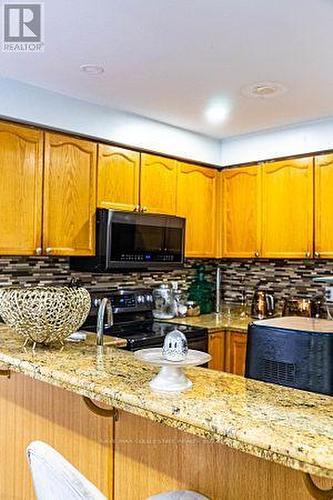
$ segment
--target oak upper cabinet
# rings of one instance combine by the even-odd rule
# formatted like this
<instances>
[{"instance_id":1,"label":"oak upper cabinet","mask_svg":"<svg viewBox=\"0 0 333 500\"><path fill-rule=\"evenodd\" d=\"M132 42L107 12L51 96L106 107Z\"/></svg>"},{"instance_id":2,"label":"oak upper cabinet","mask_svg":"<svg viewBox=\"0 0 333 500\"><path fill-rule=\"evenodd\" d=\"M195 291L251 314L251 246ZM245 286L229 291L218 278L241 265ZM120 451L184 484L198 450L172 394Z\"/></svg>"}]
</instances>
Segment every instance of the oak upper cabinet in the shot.
<instances>
[{"instance_id":1,"label":"oak upper cabinet","mask_svg":"<svg viewBox=\"0 0 333 500\"><path fill-rule=\"evenodd\" d=\"M246 355L247 339L247 332L242 332L230 331L226 333L226 346L225 367L225 371L231 373L238 375L244 376L245 372Z\"/></svg>"},{"instance_id":2,"label":"oak upper cabinet","mask_svg":"<svg viewBox=\"0 0 333 500\"><path fill-rule=\"evenodd\" d=\"M93 255L95 248L95 219L96 197L96 177L97 145L93 142L74 138L69 136L57 134L45 133L44 200L43 241L45 253L50 255Z\"/></svg>"},{"instance_id":3,"label":"oak upper cabinet","mask_svg":"<svg viewBox=\"0 0 333 500\"><path fill-rule=\"evenodd\" d=\"M333 258L333 154L317 156L315 159L315 253L315 257L329 258Z\"/></svg>"},{"instance_id":4,"label":"oak upper cabinet","mask_svg":"<svg viewBox=\"0 0 333 500\"><path fill-rule=\"evenodd\" d=\"M214 169L208 168L186 163L179 163L177 198L177 215L181 216L186 218L186 244L185 253L187 257L204 257L208 258L216 256L216 200L218 171Z\"/></svg>"},{"instance_id":5,"label":"oak upper cabinet","mask_svg":"<svg viewBox=\"0 0 333 500\"><path fill-rule=\"evenodd\" d=\"M313 157L297 159L276 161L263 165L263 201L262 226L263 230L262 249L262 256L274 258L303 258L312 256L313 246Z\"/></svg>"},{"instance_id":6,"label":"oak upper cabinet","mask_svg":"<svg viewBox=\"0 0 333 500\"><path fill-rule=\"evenodd\" d=\"M141 153L141 160L140 193L140 205L143 211L148 211L152 213L159 213L172 215L176 215L177 177L177 161L172 159L150 154Z\"/></svg>"},{"instance_id":7,"label":"oak upper cabinet","mask_svg":"<svg viewBox=\"0 0 333 500\"><path fill-rule=\"evenodd\" d=\"M104 208L133 211L139 205L139 185L140 163L140 153L134 151L112 146L100 144L98 155L98 173L97 196L97 206Z\"/></svg>"},{"instance_id":8,"label":"oak upper cabinet","mask_svg":"<svg viewBox=\"0 0 333 500\"><path fill-rule=\"evenodd\" d=\"M258 165L248 167L227 169L221 172L222 180L222 190L220 202L222 206L222 256L234 258L252 258L260 255L261 251L261 167Z\"/></svg>"},{"instance_id":9,"label":"oak upper cabinet","mask_svg":"<svg viewBox=\"0 0 333 500\"><path fill-rule=\"evenodd\" d=\"M41 253L42 190L43 160L43 131L8 123L0 122L0 225L1 229L0 242L0 255L32 255Z\"/></svg>"}]
</instances>

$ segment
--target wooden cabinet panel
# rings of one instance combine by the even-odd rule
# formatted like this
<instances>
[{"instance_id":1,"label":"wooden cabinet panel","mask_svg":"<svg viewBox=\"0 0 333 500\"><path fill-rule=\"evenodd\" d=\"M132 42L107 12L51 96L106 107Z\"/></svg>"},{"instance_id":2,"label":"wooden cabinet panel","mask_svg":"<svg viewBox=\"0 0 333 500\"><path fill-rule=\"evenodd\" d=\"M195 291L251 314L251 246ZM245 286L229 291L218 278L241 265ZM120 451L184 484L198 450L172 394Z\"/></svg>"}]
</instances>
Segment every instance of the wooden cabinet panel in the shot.
<instances>
[{"instance_id":1,"label":"wooden cabinet panel","mask_svg":"<svg viewBox=\"0 0 333 500\"><path fill-rule=\"evenodd\" d=\"M274 258L303 258L312 256L313 244L313 158L302 158L298 159L278 161L265 164L263 168L263 227L262 256Z\"/></svg>"},{"instance_id":2,"label":"wooden cabinet panel","mask_svg":"<svg viewBox=\"0 0 333 500\"><path fill-rule=\"evenodd\" d=\"M186 218L186 245L185 252L187 257L215 257L217 252L216 243L216 200L218 172L214 169L206 168L185 163L180 163L179 167L177 197L177 214Z\"/></svg>"},{"instance_id":3,"label":"wooden cabinet panel","mask_svg":"<svg viewBox=\"0 0 333 500\"><path fill-rule=\"evenodd\" d=\"M154 495L172 490L188 489L202 494L213 500L290 500L313 500L306 489L301 472L227 447L221 443L214 443L172 428L121 411L119 420L115 425L115 442L114 475L115 479L114 500L142 500ZM327 480L323 487L327 488L331 487L331 481Z\"/></svg>"},{"instance_id":4,"label":"wooden cabinet panel","mask_svg":"<svg viewBox=\"0 0 333 500\"><path fill-rule=\"evenodd\" d=\"M97 145L92 142L78 139L65 135L45 133L45 154L44 203L43 242L46 253L54 255L93 255L95 250L95 220L96 198L96 171Z\"/></svg>"},{"instance_id":5,"label":"wooden cabinet panel","mask_svg":"<svg viewBox=\"0 0 333 500\"><path fill-rule=\"evenodd\" d=\"M139 183L140 161L140 153L134 151L112 146L100 144L98 155L98 172L97 207L132 211L139 205Z\"/></svg>"},{"instance_id":6,"label":"wooden cabinet panel","mask_svg":"<svg viewBox=\"0 0 333 500\"><path fill-rule=\"evenodd\" d=\"M212 358L209 364L209 368L212 369L224 371L225 367L225 340L226 334L224 330L219 332L209 333L208 338L208 351Z\"/></svg>"},{"instance_id":7,"label":"wooden cabinet panel","mask_svg":"<svg viewBox=\"0 0 333 500\"><path fill-rule=\"evenodd\" d=\"M258 256L261 251L261 167L257 165L252 167L235 168L222 171L222 199L218 202L222 204L222 257L245 258Z\"/></svg>"},{"instance_id":8,"label":"wooden cabinet panel","mask_svg":"<svg viewBox=\"0 0 333 500\"><path fill-rule=\"evenodd\" d=\"M41 250L42 199L43 151L43 135L42 131L26 127L0 122L0 225L1 229L0 240L0 255L29 255L38 254Z\"/></svg>"},{"instance_id":9,"label":"wooden cabinet panel","mask_svg":"<svg viewBox=\"0 0 333 500\"><path fill-rule=\"evenodd\" d=\"M0 461L0 498L31 500L35 499L32 486L31 476L25 454L26 447L32 440L41 440L52 446L76 467L105 494L108 498L112 499L112 486L113 478L112 471L113 455L112 451L113 425L112 419L104 418L95 415L88 410L81 397L72 393L29 378L22 375L12 373L10 379L0 377L0 442L1 446Z\"/></svg>"},{"instance_id":10,"label":"wooden cabinet panel","mask_svg":"<svg viewBox=\"0 0 333 500\"><path fill-rule=\"evenodd\" d=\"M238 375L244 376L245 372L246 351L247 339L247 333L243 332L235 332L231 331L226 333L226 348L225 367L225 371Z\"/></svg>"},{"instance_id":11,"label":"wooden cabinet panel","mask_svg":"<svg viewBox=\"0 0 333 500\"><path fill-rule=\"evenodd\" d=\"M315 158L315 256L325 258L333 258L333 154L328 155L323 155Z\"/></svg>"},{"instance_id":12,"label":"wooden cabinet panel","mask_svg":"<svg viewBox=\"0 0 333 500\"><path fill-rule=\"evenodd\" d=\"M140 195L140 204L143 209L153 213L159 213L172 215L176 215L177 178L177 164L176 160L154 155L142 153L141 158Z\"/></svg>"}]
</instances>

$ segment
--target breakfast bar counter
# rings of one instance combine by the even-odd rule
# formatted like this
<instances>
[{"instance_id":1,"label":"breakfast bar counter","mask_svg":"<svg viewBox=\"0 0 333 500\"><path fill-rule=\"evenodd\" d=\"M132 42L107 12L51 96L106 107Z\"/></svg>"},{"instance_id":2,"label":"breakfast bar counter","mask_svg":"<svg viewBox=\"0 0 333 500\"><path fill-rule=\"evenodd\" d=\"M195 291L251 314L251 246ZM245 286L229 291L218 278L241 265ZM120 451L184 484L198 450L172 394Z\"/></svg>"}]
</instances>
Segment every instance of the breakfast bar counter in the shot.
<instances>
[{"instance_id":1,"label":"breakfast bar counter","mask_svg":"<svg viewBox=\"0 0 333 500\"><path fill-rule=\"evenodd\" d=\"M206 454L212 453L224 475L228 475L227 464L235 452L239 463L244 460L244 476L248 459L255 460L254 470L258 471L266 464L277 467L280 475L290 471L294 474L308 473L320 477L333 479L333 399L327 396L300 391L246 379L238 376L201 368L188 369L187 374L193 383L193 388L187 392L176 394L158 394L151 391L148 383L158 370L139 361L129 352L106 346L99 353L94 345L87 343L67 344L62 348L23 348L22 338L3 326L0 330L0 367L4 375L11 373L17 384L30 384L39 384L38 395L49 386L60 388L63 394L74 393L76 400L84 401L92 409L101 404L120 410L112 415L124 415L124 421L134 420L128 427L131 437L137 432L141 440L144 427L154 426L149 430L161 437L168 430L177 433L176 442L187 433L193 437L196 450L192 460L201 448L201 469L205 461L211 463ZM122 486L104 486L110 497L126 500L123 483L130 475L129 464L133 462L140 444L125 444L132 447L130 453L123 450L117 454L117 443L116 439L116 457L126 462L127 473L122 475L123 467L118 470L123 479ZM172 478L171 486L191 482L180 469L179 478L173 473L163 473L165 487L169 484L165 477ZM3 406L15 404L8 400L20 390L16 387L1 398L0 410L4 412L1 416L5 418L6 412ZM25 394L16 408L31 404L25 388ZM153 477L142 491L152 494L150 489L154 483ZM237 496L220 496L216 493L210 498L242 498ZM147 446L140 459L148 460L149 455ZM293 498L311 498L305 489L302 497L295 494ZM114 433L122 422L121 417L118 422L114 419ZM45 407L43 419L51 419ZM154 457L155 463L151 466L155 471L159 469ZM149 451L157 453L156 443ZM212 495L207 485L201 488ZM216 477L210 476L210 481L221 481ZM100 421L108 414L101 411ZM303 485L302 481L297 485L298 491ZM140 499L140 487L138 495L131 497ZM99 482L96 474L91 479ZM264 498L258 491L257 499ZM7 379L1 377L1 386ZM164 455L163 462L169 461Z\"/></svg>"}]
</instances>

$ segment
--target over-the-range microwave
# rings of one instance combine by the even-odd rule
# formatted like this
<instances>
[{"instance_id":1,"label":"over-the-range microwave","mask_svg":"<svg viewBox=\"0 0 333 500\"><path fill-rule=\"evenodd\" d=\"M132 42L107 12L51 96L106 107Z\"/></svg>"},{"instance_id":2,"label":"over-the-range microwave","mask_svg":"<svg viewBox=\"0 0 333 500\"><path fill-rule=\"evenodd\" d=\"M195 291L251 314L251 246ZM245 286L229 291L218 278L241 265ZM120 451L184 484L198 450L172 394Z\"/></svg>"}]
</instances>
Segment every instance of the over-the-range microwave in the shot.
<instances>
[{"instance_id":1,"label":"over-the-range microwave","mask_svg":"<svg viewBox=\"0 0 333 500\"><path fill-rule=\"evenodd\" d=\"M97 209L96 218L96 255L92 257L71 257L70 262L71 269L83 271L98 272L108 272L114 269L167 269L181 267L184 261L185 229L186 222L184 218L166 215L119 211L104 209Z\"/></svg>"}]
</instances>

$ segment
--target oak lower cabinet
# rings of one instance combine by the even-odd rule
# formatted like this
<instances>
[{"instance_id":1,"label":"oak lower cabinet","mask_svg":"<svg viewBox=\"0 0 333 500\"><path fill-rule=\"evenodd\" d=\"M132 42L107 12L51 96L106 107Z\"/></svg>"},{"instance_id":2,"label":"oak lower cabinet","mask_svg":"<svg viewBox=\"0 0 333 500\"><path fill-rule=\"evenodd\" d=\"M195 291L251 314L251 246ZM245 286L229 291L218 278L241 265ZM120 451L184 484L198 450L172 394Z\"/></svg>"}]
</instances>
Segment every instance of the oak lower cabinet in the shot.
<instances>
[{"instance_id":1,"label":"oak lower cabinet","mask_svg":"<svg viewBox=\"0 0 333 500\"><path fill-rule=\"evenodd\" d=\"M208 334L208 352L212 357L208 367L213 369L244 376L245 372L246 349L247 343L247 332L241 332L220 330L222 331L213 332Z\"/></svg>"},{"instance_id":2,"label":"oak lower cabinet","mask_svg":"<svg viewBox=\"0 0 333 500\"><path fill-rule=\"evenodd\" d=\"M47 255L79 255L86 256L93 255L95 250L95 223L96 201L96 178L97 146L94 142L74 138L70 136L59 134L45 133L44 195L43 222L43 245Z\"/></svg>"},{"instance_id":3,"label":"oak lower cabinet","mask_svg":"<svg viewBox=\"0 0 333 500\"><path fill-rule=\"evenodd\" d=\"M147 211L152 213L156 213L172 215L176 215L177 207L177 178L178 174L177 161L172 159L150 154L141 153L141 160L140 189L140 205L143 211Z\"/></svg>"},{"instance_id":4,"label":"oak lower cabinet","mask_svg":"<svg viewBox=\"0 0 333 500\"><path fill-rule=\"evenodd\" d=\"M81 397L68 391L29 378L12 372L10 379L0 376L0 444L1 448L0 459L0 499L15 499L34 500L35 496L33 492L31 477L25 453L28 444L34 440L41 440L52 446L76 467L105 494L108 498L112 499L113 481L113 456L112 449L113 429L113 421L109 418L102 418L92 413L85 405Z\"/></svg>"},{"instance_id":5,"label":"oak lower cabinet","mask_svg":"<svg viewBox=\"0 0 333 500\"><path fill-rule=\"evenodd\" d=\"M25 449L32 440L42 440L56 449L91 481L110 500L143 500L154 494L175 490L188 489L199 492L213 500L266 500L270 498L277 500L312 500L306 489L301 472L230 448L221 443L213 442L145 418L120 411L118 420L97 415L87 408L81 396L19 374L12 373L10 379L0 375L0 498L8 500L35 500ZM328 489L332 485L326 481L321 487Z\"/></svg>"},{"instance_id":6,"label":"oak lower cabinet","mask_svg":"<svg viewBox=\"0 0 333 500\"><path fill-rule=\"evenodd\" d=\"M302 473L272 462L229 448L221 443L210 442L197 436L189 434L175 428L171 428L150 420L121 411L115 426L114 465L114 500L143 500L153 495L170 491L187 489L198 492L212 500L290 500L314 500L304 486ZM322 487L328 489L331 485L331 480L326 480Z\"/></svg>"},{"instance_id":7,"label":"oak lower cabinet","mask_svg":"<svg viewBox=\"0 0 333 500\"><path fill-rule=\"evenodd\" d=\"M314 256L317 258L333 258L333 179L333 154L316 156L315 159L315 251Z\"/></svg>"},{"instance_id":8,"label":"oak lower cabinet","mask_svg":"<svg viewBox=\"0 0 333 500\"><path fill-rule=\"evenodd\" d=\"M212 358L207 366L211 369L219 370L224 371L225 369L225 345L226 331L219 331L213 332L208 334L208 351Z\"/></svg>"},{"instance_id":9,"label":"oak lower cabinet","mask_svg":"<svg viewBox=\"0 0 333 500\"><path fill-rule=\"evenodd\" d=\"M177 189L177 215L181 216L186 218L186 242L185 253L187 257L205 257L207 258L216 257L217 252L216 229L216 201L218 181L218 174L217 170L203 167L186 163L180 163L179 166Z\"/></svg>"},{"instance_id":10,"label":"oak lower cabinet","mask_svg":"<svg viewBox=\"0 0 333 500\"><path fill-rule=\"evenodd\" d=\"M244 376L245 372L246 353L247 339L247 332L226 331L225 348L225 371L231 373Z\"/></svg>"},{"instance_id":11,"label":"oak lower cabinet","mask_svg":"<svg viewBox=\"0 0 333 500\"><path fill-rule=\"evenodd\" d=\"M133 211L139 204L139 187L140 165L140 153L135 151L103 144L99 144L98 149L98 171L97 194L97 206L110 209Z\"/></svg>"},{"instance_id":12,"label":"oak lower cabinet","mask_svg":"<svg viewBox=\"0 0 333 500\"><path fill-rule=\"evenodd\" d=\"M313 157L269 162L263 166L262 238L262 257L271 258L308 258L312 256L313 248Z\"/></svg>"},{"instance_id":13,"label":"oak lower cabinet","mask_svg":"<svg viewBox=\"0 0 333 500\"><path fill-rule=\"evenodd\" d=\"M261 250L261 172L261 166L256 165L247 167L239 168L226 169L221 172L222 182L222 189L220 202L222 209L222 257L229 258L251 258L260 256Z\"/></svg>"},{"instance_id":14,"label":"oak lower cabinet","mask_svg":"<svg viewBox=\"0 0 333 500\"><path fill-rule=\"evenodd\" d=\"M43 132L35 129L8 123L0 122L0 225L1 229L0 240L0 255L32 255L41 253L42 211L43 157Z\"/></svg>"}]
</instances>

